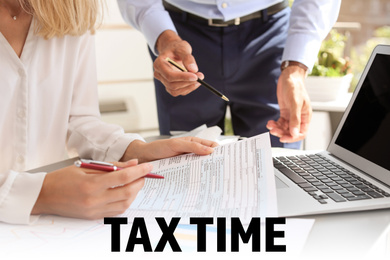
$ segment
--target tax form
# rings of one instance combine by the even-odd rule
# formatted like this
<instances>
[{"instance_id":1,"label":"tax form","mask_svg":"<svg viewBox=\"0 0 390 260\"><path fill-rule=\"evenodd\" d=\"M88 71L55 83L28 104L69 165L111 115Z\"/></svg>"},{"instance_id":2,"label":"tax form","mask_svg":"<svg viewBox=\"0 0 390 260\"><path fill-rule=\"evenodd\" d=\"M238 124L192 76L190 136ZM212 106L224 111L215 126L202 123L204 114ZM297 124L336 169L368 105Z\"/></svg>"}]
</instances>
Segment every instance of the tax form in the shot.
<instances>
[{"instance_id":1,"label":"tax form","mask_svg":"<svg viewBox=\"0 0 390 260\"><path fill-rule=\"evenodd\" d=\"M193 154L187 154L152 162L154 174L164 175L165 179L145 179L145 184L128 210L121 216L150 218L161 217L180 217L185 220L191 217L239 217L243 224L248 224L252 217L277 217L276 193L269 134L265 133L254 137L216 147L211 155L201 156Z\"/></svg>"}]
</instances>

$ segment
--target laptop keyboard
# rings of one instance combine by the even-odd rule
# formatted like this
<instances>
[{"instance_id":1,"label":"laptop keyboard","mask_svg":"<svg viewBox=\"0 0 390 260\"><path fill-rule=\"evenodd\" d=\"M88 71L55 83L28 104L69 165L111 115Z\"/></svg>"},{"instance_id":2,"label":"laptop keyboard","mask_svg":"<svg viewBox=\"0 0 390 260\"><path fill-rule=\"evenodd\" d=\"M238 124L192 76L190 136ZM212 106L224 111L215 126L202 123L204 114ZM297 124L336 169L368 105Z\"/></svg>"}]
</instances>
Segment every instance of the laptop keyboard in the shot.
<instances>
[{"instance_id":1,"label":"laptop keyboard","mask_svg":"<svg viewBox=\"0 0 390 260\"><path fill-rule=\"evenodd\" d=\"M274 167L298 185L320 203L324 204L328 203L330 199L336 202L340 202L361 200L390 197L390 194L377 187L364 179L319 154L312 154L314 155L282 156L273 158Z\"/></svg>"}]
</instances>

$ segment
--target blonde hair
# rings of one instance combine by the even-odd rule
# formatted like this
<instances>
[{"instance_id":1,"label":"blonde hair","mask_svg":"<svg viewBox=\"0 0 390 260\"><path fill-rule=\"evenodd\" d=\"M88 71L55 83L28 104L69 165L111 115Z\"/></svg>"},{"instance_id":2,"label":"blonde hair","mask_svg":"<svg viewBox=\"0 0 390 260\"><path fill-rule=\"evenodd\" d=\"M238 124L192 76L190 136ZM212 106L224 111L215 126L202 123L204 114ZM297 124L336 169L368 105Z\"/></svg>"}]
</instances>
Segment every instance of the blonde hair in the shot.
<instances>
[{"instance_id":1,"label":"blonde hair","mask_svg":"<svg viewBox=\"0 0 390 260\"><path fill-rule=\"evenodd\" d=\"M75 36L81 35L87 32L88 30L94 33L97 22L101 22L103 9L102 7L103 2L100 0L19 0L23 8L34 16L36 23L34 24L35 33L47 39L55 37L60 37L68 34Z\"/></svg>"}]
</instances>

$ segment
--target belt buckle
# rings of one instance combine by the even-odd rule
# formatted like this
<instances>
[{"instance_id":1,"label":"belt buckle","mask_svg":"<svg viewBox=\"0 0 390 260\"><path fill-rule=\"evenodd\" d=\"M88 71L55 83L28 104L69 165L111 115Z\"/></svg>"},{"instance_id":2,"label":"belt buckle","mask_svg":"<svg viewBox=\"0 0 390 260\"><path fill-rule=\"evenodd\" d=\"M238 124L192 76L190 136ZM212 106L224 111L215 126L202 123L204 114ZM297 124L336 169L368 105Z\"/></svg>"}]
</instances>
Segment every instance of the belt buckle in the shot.
<instances>
[{"instance_id":1,"label":"belt buckle","mask_svg":"<svg viewBox=\"0 0 390 260\"><path fill-rule=\"evenodd\" d=\"M214 27L226 27L230 25L229 22L229 21L221 23L214 23L214 19L208 19L208 25ZM239 25L240 23L240 17L234 19L234 23L232 24L236 25Z\"/></svg>"}]
</instances>

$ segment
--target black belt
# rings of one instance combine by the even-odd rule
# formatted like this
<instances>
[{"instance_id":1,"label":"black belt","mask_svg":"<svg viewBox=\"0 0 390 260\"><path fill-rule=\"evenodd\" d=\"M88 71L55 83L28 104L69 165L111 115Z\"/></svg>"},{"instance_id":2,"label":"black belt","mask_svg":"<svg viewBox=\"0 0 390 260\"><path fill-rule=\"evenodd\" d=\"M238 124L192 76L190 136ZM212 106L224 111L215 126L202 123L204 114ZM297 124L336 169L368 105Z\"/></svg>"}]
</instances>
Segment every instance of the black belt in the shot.
<instances>
[{"instance_id":1,"label":"black belt","mask_svg":"<svg viewBox=\"0 0 390 260\"><path fill-rule=\"evenodd\" d=\"M211 26L220 27L224 27L234 25L238 25L241 23L254 19L259 19L261 18L267 20L267 16L272 15L284 9L288 6L288 0L285 0L282 2L271 6L266 9L255 12L242 17L240 17L227 21L220 19L208 19L186 12L175 6L168 3L169 2L163 1L164 9L174 12L186 15L187 18L191 18L205 23Z\"/></svg>"}]
</instances>

